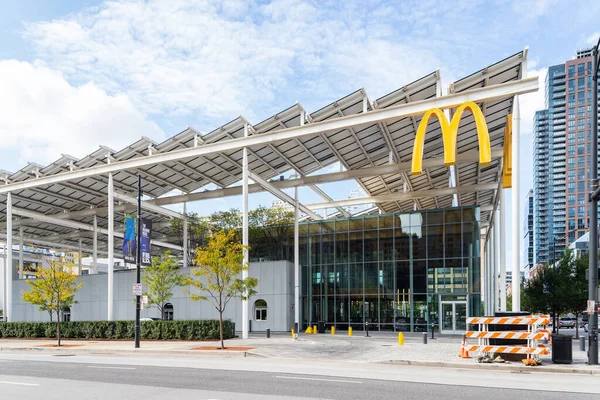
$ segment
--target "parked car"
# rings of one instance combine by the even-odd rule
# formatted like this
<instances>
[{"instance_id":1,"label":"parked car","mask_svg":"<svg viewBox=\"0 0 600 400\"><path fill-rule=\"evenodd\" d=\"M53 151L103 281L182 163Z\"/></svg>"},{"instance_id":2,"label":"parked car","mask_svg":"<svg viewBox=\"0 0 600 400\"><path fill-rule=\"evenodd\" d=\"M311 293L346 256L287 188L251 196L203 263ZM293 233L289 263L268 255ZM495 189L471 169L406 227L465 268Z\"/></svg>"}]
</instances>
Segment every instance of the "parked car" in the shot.
<instances>
[{"instance_id":1,"label":"parked car","mask_svg":"<svg viewBox=\"0 0 600 400\"><path fill-rule=\"evenodd\" d=\"M574 318L566 317L561 317L559 320L559 327L562 328L575 328L576 324L576 322Z\"/></svg>"},{"instance_id":2,"label":"parked car","mask_svg":"<svg viewBox=\"0 0 600 400\"><path fill-rule=\"evenodd\" d=\"M583 327L585 332L587 333L589 328L589 326L587 322L586 322Z\"/></svg>"}]
</instances>

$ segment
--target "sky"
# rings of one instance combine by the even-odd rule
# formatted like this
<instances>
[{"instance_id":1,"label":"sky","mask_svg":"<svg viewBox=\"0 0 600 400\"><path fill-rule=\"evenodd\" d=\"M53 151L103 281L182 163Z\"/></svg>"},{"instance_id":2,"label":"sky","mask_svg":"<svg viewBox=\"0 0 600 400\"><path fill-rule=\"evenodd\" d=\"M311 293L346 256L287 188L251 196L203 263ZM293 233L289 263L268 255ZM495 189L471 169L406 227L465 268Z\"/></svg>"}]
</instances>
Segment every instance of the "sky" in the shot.
<instances>
[{"instance_id":1,"label":"sky","mask_svg":"<svg viewBox=\"0 0 600 400\"><path fill-rule=\"evenodd\" d=\"M46 164L66 154L81 158L102 144L117 150L145 135L158 143L190 126L206 133L241 115L255 124L299 101L310 112L363 87L372 100L440 68L445 91L448 84L529 46L528 76L540 76L541 91L521 97L521 203L533 185L532 128L534 111L544 107L544 79L548 67L574 57L576 50L592 45L600 34L595 18L600 14L600 2L594 0L571 2L548 0L511 1L501 0L448 2L443 0L249 1L151 0L137 1L63 0L56 2L41 0L0 1L0 169L14 172L31 162ZM191 207L205 214L217 210L241 207L241 198L214 199ZM359 186L353 181L322 185L334 199L342 199ZM250 207L269 205L273 198L265 193L250 197ZM310 190L300 189L301 202L321 201ZM506 216L507 231L510 235L510 216ZM512 250L508 239L508 259Z\"/></svg>"}]
</instances>

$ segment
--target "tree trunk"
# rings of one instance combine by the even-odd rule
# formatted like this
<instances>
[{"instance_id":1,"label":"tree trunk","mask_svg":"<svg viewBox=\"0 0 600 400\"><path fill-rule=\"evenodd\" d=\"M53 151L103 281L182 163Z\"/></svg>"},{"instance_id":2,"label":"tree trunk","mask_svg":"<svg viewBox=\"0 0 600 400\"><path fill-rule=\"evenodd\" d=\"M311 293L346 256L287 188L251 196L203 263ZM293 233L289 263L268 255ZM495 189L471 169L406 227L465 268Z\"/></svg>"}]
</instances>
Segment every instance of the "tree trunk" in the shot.
<instances>
[{"instance_id":1,"label":"tree trunk","mask_svg":"<svg viewBox=\"0 0 600 400\"><path fill-rule=\"evenodd\" d=\"M53 322L53 312L50 310L49 310L50 322Z\"/></svg>"},{"instance_id":2,"label":"tree trunk","mask_svg":"<svg viewBox=\"0 0 600 400\"><path fill-rule=\"evenodd\" d=\"M61 341L60 322L60 303L58 303L57 316L57 329L58 347L62 346L61 345Z\"/></svg>"},{"instance_id":3,"label":"tree trunk","mask_svg":"<svg viewBox=\"0 0 600 400\"><path fill-rule=\"evenodd\" d=\"M224 348L223 331L223 312L221 311L220 310L219 315L220 335L221 349L226 349Z\"/></svg>"}]
</instances>

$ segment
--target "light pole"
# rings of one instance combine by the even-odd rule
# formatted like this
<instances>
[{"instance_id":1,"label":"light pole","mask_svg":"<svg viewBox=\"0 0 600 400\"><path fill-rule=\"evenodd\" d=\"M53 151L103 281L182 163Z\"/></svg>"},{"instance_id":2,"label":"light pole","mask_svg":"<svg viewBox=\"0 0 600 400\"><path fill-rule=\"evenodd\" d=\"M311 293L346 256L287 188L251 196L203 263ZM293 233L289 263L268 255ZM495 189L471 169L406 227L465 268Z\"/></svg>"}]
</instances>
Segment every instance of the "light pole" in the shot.
<instances>
[{"instance_id":1,"label":"light pole","mask_svg":"<svg viewBox=\"0 0 600 400\"><path fill-rule=\"evenodd\" d=\"M591 205L590 210L589 270L588 300L597 303L598 297L598 199L600 196L598 185L598 99L598 50L600 46L600 38L592 51L592 113L591 122L592 126L591 137L591 188L590 201ZM598 365L598 311L595 303L593 313L589 317L589 342L588 365Z\"/></svg>"}]
</instances>

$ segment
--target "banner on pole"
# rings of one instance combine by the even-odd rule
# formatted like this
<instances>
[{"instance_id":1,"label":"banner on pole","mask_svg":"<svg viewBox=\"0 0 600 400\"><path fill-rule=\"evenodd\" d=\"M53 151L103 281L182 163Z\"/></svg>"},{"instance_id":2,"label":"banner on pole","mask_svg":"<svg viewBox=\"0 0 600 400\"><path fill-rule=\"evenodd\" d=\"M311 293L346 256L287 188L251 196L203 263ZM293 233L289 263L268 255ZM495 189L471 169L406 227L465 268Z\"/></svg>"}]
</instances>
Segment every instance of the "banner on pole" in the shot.
<instances>
[{"instance_id":1,"label":"banner on pole","mask_svg":"<svg viewBox=\"0 0 600 400\"><path fill-rule=\"evenodd\" d=\"M127 263L135 264L136 260L136 252L137 248L136 243L136 221L134 217L128 214L125 214L125 230L123 246L123 253L124 261Z\"/></svg>"},{"instance_id":2,"label":"banner on pole","mask_svg":"<svg viewBox=\"0 0 600 400\"><path fill-rule=\"evenodd\" d=\"M151 242L150 244L151 239L152 221L144 219L141 220L141 266L151 266Z\"/></svg>"}]
</instances>

